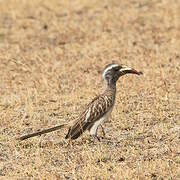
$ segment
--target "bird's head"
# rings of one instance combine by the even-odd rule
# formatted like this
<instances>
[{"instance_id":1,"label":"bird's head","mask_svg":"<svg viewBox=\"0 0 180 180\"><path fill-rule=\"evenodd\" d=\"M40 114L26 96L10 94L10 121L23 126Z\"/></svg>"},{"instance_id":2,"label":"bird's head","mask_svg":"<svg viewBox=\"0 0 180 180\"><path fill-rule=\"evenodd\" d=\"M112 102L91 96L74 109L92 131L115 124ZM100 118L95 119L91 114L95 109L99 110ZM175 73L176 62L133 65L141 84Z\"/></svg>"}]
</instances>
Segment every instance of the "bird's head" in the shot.
<instances>
[{"instance_id":1,"label":"bird's head","mask_svg":"<svg viewBox=\"0 0 180 180\"><path fill-rule=\"evenodd\" d=\"M134 69L133 68L122 65L116 64L108 64L103 71L102 76L102 77L105 82L107 82L107 84L112 84L116 83L116 82L119 78L119 77L124 75L127 74L133 74L140 75L143 73L138 71L137 71Z\"/></svg>"}]
</instances>

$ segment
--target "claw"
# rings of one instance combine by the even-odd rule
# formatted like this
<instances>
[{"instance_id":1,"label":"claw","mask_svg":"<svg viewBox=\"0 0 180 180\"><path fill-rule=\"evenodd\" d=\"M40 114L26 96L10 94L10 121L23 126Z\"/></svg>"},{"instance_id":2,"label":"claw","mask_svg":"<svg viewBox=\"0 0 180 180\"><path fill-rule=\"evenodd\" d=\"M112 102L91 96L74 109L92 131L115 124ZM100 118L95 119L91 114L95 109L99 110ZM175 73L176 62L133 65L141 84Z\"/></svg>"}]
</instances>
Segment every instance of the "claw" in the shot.
<instances>
[{"instance_id":1,"label":"claw","mask_svg":"<svg viewBox=\"0 0 180 180\"><path fill-rule=\"evenodd\" d=\"M98 140L100 143L101 139L96 135L92 135L92 136L94 140Z\"/></svg>"}]
</instances>

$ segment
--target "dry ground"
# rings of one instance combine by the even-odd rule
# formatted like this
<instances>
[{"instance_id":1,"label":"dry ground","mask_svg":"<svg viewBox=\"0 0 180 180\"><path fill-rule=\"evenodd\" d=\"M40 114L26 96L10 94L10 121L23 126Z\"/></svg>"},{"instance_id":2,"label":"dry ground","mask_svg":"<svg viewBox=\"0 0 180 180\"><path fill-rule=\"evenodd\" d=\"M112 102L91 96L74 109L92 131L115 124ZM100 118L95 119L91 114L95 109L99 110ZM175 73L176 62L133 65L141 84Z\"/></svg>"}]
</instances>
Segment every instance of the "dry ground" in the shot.
<instances>
[{"instance_id":1,"label":"dry ground","mask_svg":"<svg viewBox=\"0 0 180 180\"><path fill-rule=\"evenodd\" d=\"M132 0L124 1L114 0L110 1L100 0L85 1L31 0L0 0L0 176L10 177L14 179L22 178L59 179L179 179L178 169L180 164L180 145L179 141L180 125L178 121L180 117L179 111L180 89L178 82L180 78L180 0ZM122 77L117 84L117 95L116 104L110 122L105 123L107 139L100 142L93 142L87 133L70 145L64 139L67 128L52 133L20 142L16 140L17 136L66 122L72 122L83 109L84 105L103 89L101 78L101 71L105 65L113 61L126 64L144 72L144 76L139 77L130 75ZM103 136L100 130L98 135Z\"/></svg>"}]
</instances>

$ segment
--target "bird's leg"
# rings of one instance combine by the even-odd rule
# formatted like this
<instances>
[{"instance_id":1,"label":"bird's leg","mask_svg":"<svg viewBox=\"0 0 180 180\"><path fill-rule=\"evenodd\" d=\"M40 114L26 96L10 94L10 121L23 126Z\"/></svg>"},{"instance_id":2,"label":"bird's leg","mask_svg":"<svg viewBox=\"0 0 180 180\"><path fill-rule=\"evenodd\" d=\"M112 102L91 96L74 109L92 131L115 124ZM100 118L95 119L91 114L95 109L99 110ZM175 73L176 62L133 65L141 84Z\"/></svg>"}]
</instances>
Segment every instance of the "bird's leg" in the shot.
<instances>
[{"instance_id":1,"label":"bird's leg","mask_svg":"<svg viewBox=\"0 0 180 180\"><path fill-rule=\"evenodd\" d=\"M101 125L100 125L102 129L103 136L105 137L105 133L106 134L103 126Z\"/></svg>"},{"instance_id":2,"label":"bird's leg","mask_svg":"<svg viewBox=\"0 0 180 180\"><path fill-rule=\"evenodd\" d=\"M94 140L96 140L100 141L100 139L97 135L98 127L97 128L91 135L92 136Z\"/></svg>"},{"instance_id":3,"label":"bird's leg","mask_svg":"<svg viewBox=\"0 0 180 180\"><path fill-rule=\"evenodd\" d=\"M96 140L100 141L102 140L98 137L97 132L98 131L99 127L98 129L97 127L96 132L94 135L92 135L94 139L98 139ZM100 125L102 129L103 136L105 137L105 131L102 125Z\"/></svg>"}]
</instances>

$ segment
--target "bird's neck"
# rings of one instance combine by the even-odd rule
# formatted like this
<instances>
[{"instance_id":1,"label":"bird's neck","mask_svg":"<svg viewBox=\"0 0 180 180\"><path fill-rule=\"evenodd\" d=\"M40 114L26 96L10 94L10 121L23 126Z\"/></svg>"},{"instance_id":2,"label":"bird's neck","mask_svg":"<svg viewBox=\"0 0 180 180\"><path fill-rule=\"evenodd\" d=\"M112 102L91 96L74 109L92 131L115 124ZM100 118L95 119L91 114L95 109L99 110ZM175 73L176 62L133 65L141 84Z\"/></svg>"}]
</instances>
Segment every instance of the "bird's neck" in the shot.
<instances>
[{"instance_id":1,"label":"bird's neck","mask_svg":"<svg viewBox=\"0 0 180 180\"><path fill-rule=\"evenodd\" d=\"M104 93L106 94L113 97L115 100L116 90L116 83L110 83L109 85L107 82L105 88Z\"/></svg>"}]
</instances>

